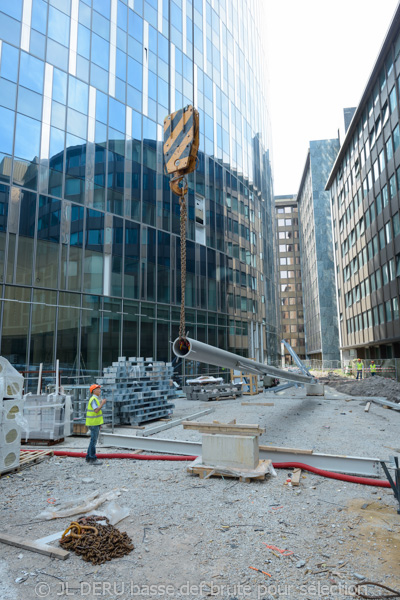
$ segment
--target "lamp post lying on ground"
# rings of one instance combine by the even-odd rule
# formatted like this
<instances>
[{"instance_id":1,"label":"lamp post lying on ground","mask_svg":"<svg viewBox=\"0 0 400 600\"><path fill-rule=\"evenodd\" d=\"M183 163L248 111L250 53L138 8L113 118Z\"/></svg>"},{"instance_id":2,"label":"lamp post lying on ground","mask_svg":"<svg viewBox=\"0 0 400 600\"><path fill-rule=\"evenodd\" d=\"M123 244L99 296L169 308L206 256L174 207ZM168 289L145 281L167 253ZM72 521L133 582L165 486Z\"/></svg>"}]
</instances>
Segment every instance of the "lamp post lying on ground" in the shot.
<instances>
[{"instance_id":1,"label":"lamp post lying on ground","mask_svg":"<svg viewBox=\"0 0 400 600\"><path fill-rule=\"evenodd\" d=\"M183 359L187 359L204 363L223 368L234 369L251 374L262 375L266 374L277 378L296 383L319 386L318 381L311 375L295 373L277 368L270 365L258 362L192 339L187 337L182 345L182 338L177 338L173 343L173 351L176 356Z\"/></svg>"}]
</instances>

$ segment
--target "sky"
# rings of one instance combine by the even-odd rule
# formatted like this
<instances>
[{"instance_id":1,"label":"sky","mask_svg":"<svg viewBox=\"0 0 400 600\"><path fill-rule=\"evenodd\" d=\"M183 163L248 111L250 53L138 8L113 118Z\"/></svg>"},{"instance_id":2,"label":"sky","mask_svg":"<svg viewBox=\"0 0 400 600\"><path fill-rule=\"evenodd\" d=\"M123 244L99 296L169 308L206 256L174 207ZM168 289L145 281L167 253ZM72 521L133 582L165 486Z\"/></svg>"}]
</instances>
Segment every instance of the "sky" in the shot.
<instances>
[{"instance_id":1,"label":"sky","mask_svg":"<svg viewBox=\"0 0 400 600\"><path fill-rule=\"evenodd\" d=\"M357 106L372 70L397 6L399 0L300 0L261 0L265 3L266 23L266 41L269 87L269 104L272 132L274 195L287 195L297 193L305 164L310 140L338 138L338 129L344 132L343 108Z\"/></svg>"}]
</instances>

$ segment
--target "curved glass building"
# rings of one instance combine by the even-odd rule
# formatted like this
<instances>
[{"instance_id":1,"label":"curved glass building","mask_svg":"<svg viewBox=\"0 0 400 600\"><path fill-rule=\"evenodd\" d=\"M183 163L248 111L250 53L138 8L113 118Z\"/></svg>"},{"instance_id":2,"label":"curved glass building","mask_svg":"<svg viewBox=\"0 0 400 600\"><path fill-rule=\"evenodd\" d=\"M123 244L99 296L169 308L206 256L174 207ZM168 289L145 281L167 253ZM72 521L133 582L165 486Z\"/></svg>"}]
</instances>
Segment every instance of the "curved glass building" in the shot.
<instances>
[{"instance_id":1,"label":"curved glass building","mask_svg":"<svg viewBox=\"0 0 400 600\"><path fill-rule=\"evenodd\" d=\"M171 341L178 335L180 295L180 267L179 204L163 171L163 120L167 114L190 103L200 111L200 151L197 171L189 176L186 309L187 328L192 338L261 360L275 361L278 339L271 165L261 31L261 0L2 0L0 7L0 209L1 353L20 369L52 368L57 357L65 377L96 373L119 356L140 356L171 360Z\"/></svg>"}]
</instances>

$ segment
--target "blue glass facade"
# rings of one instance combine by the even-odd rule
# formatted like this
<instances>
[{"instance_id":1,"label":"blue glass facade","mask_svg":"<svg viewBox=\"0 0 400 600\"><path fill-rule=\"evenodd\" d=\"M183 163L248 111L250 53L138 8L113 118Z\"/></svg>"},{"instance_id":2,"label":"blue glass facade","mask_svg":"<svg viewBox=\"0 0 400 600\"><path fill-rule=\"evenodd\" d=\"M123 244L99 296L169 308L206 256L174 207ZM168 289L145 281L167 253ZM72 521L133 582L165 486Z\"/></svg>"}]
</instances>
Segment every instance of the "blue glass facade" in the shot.
<instances>
[{"instance_id":1,"label":"blue glass facade","mask_svg":"<svg viewBox=\"0 0 400 600\"><path fill-rule=\"evenodd\" d=\"M192 337L259 360L276 358L278 336L275 275L272 185L268 118L263 72L259 0L238 1L174 0L3 0L0 4L0 214L1 354L20 367L36 368L41 361L49 369L57 357L65 375L94 373L120 356L151 356L159 360L171 359L170 340L177 336L180 298L179 203L163 173L162 126L165 115L189 103L200 111L200 142L198 170L189 176L186 307L187 327Z\"/></svg>"}]
</instances>

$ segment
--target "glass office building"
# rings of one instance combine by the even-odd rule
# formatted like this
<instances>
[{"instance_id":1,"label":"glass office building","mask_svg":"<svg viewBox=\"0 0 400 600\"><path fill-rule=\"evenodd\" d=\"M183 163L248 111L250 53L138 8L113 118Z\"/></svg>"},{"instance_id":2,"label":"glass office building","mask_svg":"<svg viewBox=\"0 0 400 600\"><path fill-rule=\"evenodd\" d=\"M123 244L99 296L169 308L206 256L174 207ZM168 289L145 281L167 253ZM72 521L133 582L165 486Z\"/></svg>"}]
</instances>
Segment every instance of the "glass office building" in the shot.
<instances>
[{"instance_id":1,"label":"glass office building","mask_svg":"<svg viewBox=\"0 0 400 600\"><path fill-rule=\"evenodd\" d=\"M299 224L299 219L297 195L286 195L284 196L275 196L275 201L278 239L279 283L279 297L281 324L281 337L290 344L300 359L306 359L305 346L304 311L303 304ZM293 358L283 343L281 347L282 361L283 365L292 365Z\"/></svg>"},{"instance_id":2,"label":"glass office building","mask_svg":"<svg viewBox=\"0 0 400 600\"><path fill-rule=\"evenodd\" d=\"M399 279L400 275L400 118L399 114L400 92L400 6L398 6L358 106L355 112L327 182L326 189L330 191L333 224L340 330L340 346L343 359L348 360L358 357L369 359L400 357Z\"/></svg>"},{"instance_id":3,"label":"glass office building","mask_svg":"<svg viewBox=\"0 0 400 600\"><path fill-rule=\"evenodd\" d=\"M190 103L200 111L200 145L197 171L189 177L186 306L187 329L192 337L259 360L275 360L278 346L272 187L268 117L263 71L261 0L2 0L0 7L0 203L1 353L20 369L52 368L57 357L65 377L95 373L121 356L151 356L158 360L171 360L171 341L178 335L180 295L179 199L170 192L168 178L163 173L163 120L167 114Z\"/></svg>"},{"instance_id":4,"label":"glass office building","mask_svg":"<svg viewBox=\"0 0 400 600\"><path fill-rule=\"evenodd\" d=\"M340 147L339 139L309 141L309 148L297 197L299 210L299 219L303 299L305 324L305 345L307 358L316 361L336 361L340 359L335 280L335 270L332 239L332 223L330 211L330 195L324 188Z\"/></svg>"}]
</instances>

